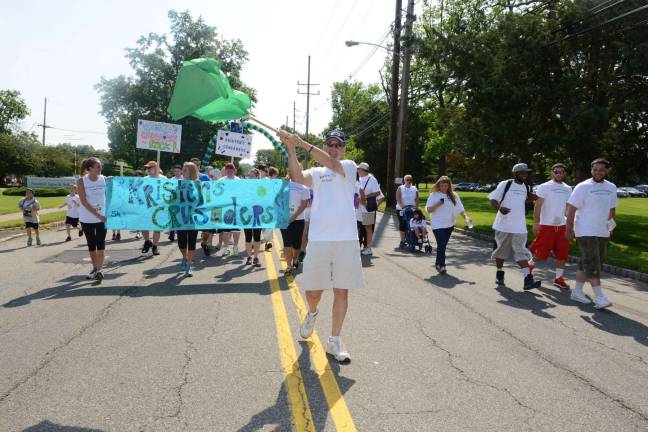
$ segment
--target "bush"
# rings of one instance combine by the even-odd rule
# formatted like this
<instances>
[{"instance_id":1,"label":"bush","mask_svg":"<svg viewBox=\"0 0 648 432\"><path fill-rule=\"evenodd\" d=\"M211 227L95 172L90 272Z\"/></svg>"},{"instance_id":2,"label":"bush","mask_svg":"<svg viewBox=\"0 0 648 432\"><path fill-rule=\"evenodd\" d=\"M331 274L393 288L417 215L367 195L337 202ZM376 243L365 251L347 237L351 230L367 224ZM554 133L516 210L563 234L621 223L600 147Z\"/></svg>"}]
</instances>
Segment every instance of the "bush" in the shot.
<instances>
[{"instance_id":1,"label":"bush","mask_svg":"<svg viewBox=\"0 0 648 432\"><path fill-rule=\"evenodd\" d=\"M67 196L69 193L69 189L65 188L33 188L34 194L37 197L48 197ZM16 188L11 188L4 191L2 195L11 196L24 196L26 189L25 187L20 187Z\"/></svg>"}]
</instances>

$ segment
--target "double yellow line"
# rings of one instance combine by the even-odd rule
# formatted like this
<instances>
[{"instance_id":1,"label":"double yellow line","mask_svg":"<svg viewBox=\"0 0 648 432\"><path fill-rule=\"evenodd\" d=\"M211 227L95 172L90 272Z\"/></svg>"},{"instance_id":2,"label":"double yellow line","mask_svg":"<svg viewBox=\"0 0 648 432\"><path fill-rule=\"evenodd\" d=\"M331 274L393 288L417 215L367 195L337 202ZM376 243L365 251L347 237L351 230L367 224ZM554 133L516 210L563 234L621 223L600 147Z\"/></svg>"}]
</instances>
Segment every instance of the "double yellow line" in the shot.
<instances>
[{"instance_id":1,"label":"double yellow line","mask_svg":"<svg viewBox=\"0 0 648 432\"><path fill-rule=\"evenodd\" d=\"M265 255L266 267L271 290L271 296L273 307L282 367L285 379L289 401L296 431L316 431L303 379L299 365L298 358L285 306L282 295L272 252L266 250ZM353 431L357 430L329 363L323 346L315 330L308 342L312 364L320 382L333 423L338 431ZM291 298L296 308L300 321L304 319L307 309L293 277L288 277L286 280ZM278 255L282 267L286 270L286 262L282 256ZM275 234L272 242L278 246L280 242Z\"/></svg>"}]
</instances>

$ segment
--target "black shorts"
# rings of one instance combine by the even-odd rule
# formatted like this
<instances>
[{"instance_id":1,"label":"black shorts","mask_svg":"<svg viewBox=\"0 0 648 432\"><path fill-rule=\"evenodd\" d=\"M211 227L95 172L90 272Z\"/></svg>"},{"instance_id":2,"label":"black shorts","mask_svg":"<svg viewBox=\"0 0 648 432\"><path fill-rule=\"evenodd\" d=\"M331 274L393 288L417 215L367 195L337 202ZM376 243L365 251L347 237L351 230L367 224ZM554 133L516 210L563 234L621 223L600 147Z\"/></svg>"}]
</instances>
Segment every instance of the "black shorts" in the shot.
<instances>
[{"instance_id":1,"label":"black shorts","mask_svg":"<svg viewBox=\"0 0 648 432\"><path fill-rule=\"evenodd\" d=\"M241 231L237 228L232 228L234 229L218 229L217 232L219 233L223 233L236 232Z\"/></svg>"},{"instance_id":2,"label":"black shorts","mask_svg":"<svg viewBox=\"0 0 648 432\"><path fill-rule=\"evenodd\" d=\"M79 218L74 218L67 216L66 217L65 224L68 225L75 227L77 227L79 222Z\"/></svg>"},{"instance_id":3,"label":"black shorts","mask_svg":"<svg viewBox=\"0 0 648 432\"><path fill-rule=\"evenodd\" d=\"M39 223L27 222L25 222L25 228L29 228L38 229L39 227Z\"/></svg>"},{"instance_id":4,"label":"black shorts","mask_svg":"<svg viewBox=\"0 0 648 432\"><path fill-rule=\"evenodd\" d=\"M284 247L291 247L295 249L300 249L301 247L302 235L304 230L305 222L304 220L295 220L285 229L281 229L281 233Z\"/></svg>"},{"instance_id":5,"label":"black shorts","mask_svg":"<svg viewBox=\"0 0 648 432\"><path fill-rule=\"evenodd\" d=\"M251 243L252 241L256 242L260 242L262 229L258 228L260 229L244 229L245 241L247 243Z\"/></svg>"},{"instance_id":6,"label":"black shorts","mask_svg":"<svg viewBox=\"0 0 648 432\"><path fill-rule=\"evenodd\" d=\"M213 234L217 233L217 230L216 229L212 229L210 230L202 230L202 233Z\"/></svg>"}]
</instances>

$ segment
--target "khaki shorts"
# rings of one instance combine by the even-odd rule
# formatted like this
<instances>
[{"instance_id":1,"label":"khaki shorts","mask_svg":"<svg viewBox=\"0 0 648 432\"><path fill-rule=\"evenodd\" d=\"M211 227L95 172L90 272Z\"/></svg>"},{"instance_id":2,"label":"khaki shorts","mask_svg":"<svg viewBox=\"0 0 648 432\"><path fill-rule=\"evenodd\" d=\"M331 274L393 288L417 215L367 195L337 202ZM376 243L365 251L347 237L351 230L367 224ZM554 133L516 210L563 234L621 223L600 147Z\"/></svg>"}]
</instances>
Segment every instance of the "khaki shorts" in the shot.
<instances>
[{"instance_id":1,"label":"khaki shorts","mask_svg":"<svg viewBox=\"0 0 648 432\"><path fill-rule=\"evenodd\" d=\"M600 279L603 264L607 257L607 251L609 238L603 237L593 237L588 236L575 238L581 252L581 256L578 262L578 270L583 271L588 279L593 278Z\"/></svg>"},{"instance_id":2,"label":"khaki shorts","mask_svg":"<svg viewBox=\"0 0 648 432\"><path fill-rule=\"evenodd\" d=\"M364 287L364 282L359 243L356 239L347 241L309 241L306 250L306 255L303 266L303 277L302 286L304 290L309 291L337 288L344 289L355 289Z\"/></svg>"},{"instance_id":3,"label":"khaki shorts","mask_svg":"<svg viewBox=\"0 0 648 432\"><path fill-rule=\"evenodd\" d=\"M495 239L497 246L491 255L492 259L500 259L507 260L512 254L515 262L524 261L528 261L531 257L531 253L526 247L527 235L518 233L510 233L495 231Z\"/></svg>"},{"instance_id":4,"label":"khaki shorts","mask_svg":"<svg viewBox=\"0 0 648 432\"><path fill-rule=\"evenodd\" d=\"M375 224L376 216L376 212L369 212L367 213L362 213L362 225L366 226Z\"/></svg>"}]
</instances>

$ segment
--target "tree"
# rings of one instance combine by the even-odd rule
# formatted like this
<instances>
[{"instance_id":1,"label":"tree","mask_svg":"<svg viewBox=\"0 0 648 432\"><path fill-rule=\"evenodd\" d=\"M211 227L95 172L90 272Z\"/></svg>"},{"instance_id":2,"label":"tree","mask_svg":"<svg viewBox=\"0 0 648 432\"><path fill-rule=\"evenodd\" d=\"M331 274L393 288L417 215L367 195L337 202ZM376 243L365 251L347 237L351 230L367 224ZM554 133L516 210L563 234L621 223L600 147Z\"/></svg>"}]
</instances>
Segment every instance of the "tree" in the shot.
<instances>
[{"instance_id":1,"label":"tree","mask_svg":"<svg viewBox=\"0 0 648 432\"><path fill-rule=\"evenodd\" d=\"M15 90L0 90L0 134L10 134L16 125L16 122L25 118L31 113L24 101L20 96L20 92Z\"/></svg>"},{"instance_id":2,"label":"tree","mask_svg":"<svg viewBox=\"0 0 648 432\"><path fill-rule=\"evenodd\" d=\"M167 122L171 121L166 112L172 93L176 77L183 61L201 57L213 57L220 60L222 70L228 77L233 88L243 91L256 101L255 91L244 84L239 76L248 56L240 40L226 40L219 37L215 27L207 25L200 17L194 20L188 12L169 11L168 15L170 20L170 31L169 35L153 33L140 37L135 48L128 48L126 55L134 72L134 77L119 76L109 79L102 77L96 88L101 96L101 111L108 124L109 147L115 158L123 160L135 167L142 166L147 160L155 159L155 152L135 149L137 124L138 119ZM217 131L219 125L207 123L188 116L177 123L182 124L181 152L179 156L163 152L161 158L163 168L193 157L201 158L210 139Z\"/></svg>"}]
</instances>

